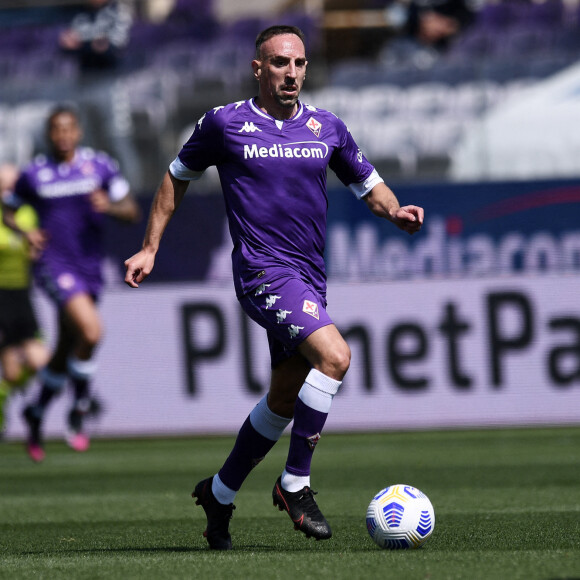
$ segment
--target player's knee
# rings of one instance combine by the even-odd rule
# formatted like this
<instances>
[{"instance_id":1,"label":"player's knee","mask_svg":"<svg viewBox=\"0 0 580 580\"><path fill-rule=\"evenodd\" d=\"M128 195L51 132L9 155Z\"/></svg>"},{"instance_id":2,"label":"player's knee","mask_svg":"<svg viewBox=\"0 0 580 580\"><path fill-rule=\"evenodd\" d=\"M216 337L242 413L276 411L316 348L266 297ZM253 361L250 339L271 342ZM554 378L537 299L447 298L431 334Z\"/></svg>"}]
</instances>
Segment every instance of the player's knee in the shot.
<instances>
[{"instance_id":1,"label":"player's knee","mask_svg":"<svg viewBox=\"0 0 580 580\"><path fill-rule=\"evenodd\" d=\"M47 365L50 357L49 353L47 352L40 352L36 353L32 356L27 359L27 365L31 372L36 373Z\"/></svg>"},{"instance_id":2,"label":"player's knee","mask_svg":"<svg viewBox=\"0 0 580 580\"><path fill-rule=\"evenodd\" d=\"M36 373L47 365L50 358L50 352L44 343L35 340L35 341L28 345L25 351L25 361L27 368L31 371Z\"/></svg>"},{"instance_id":3,"label":"player's knee","mask_svg":"<svg viewBox=\"0 0 580 580\"><path fill-rule=\"evenodd\" d=\"M99 324L95 324L87 327L83 329L82 336L82 341L84 344L85 348L92 350L97 347L102 340L103 336L103 332L102 328Z\"/></svg>"},{"instance_id":4,"label":"player's knee","mask_svg":"<svg viewBox=\"0 0 580 580\"><path fill-rule=\"evenodd\" d=\"M324 370L321 371L334 379L338 380L342 380L346 374L350 366L351 356L350 348L345 341L340 347L333 349L324 362Z\"/></svg>"},{"instance_id":5,"label":"player's knee","mask_svg":"<svg viewBox=\"0 0 580 580\"><path fill-rule=\"evenodd\" d=\"M9 383L16 383L20 377L22 370L20 366L14 365L6 365L2 370L2 374L4 379Z\"/></svg>"}]
</instances>

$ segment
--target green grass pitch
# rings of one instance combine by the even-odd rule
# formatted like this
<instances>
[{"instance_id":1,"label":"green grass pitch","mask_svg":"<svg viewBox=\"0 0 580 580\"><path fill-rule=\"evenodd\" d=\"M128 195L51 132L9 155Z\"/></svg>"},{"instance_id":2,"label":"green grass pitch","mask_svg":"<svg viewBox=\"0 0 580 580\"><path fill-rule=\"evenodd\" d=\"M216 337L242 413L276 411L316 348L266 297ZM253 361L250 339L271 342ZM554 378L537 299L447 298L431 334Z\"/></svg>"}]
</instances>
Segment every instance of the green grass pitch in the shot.
<instances>
[{"instance_id":1,"label":"green grass pitch","mask_svg":"<svg viewBox=\"0 0 580 580\"><path fill-rule=\"evenodd\" d=\"M87 454L76 454L59 442L48 442L46 461L41 465L31 464L19 443L0 444L0 578L15 580L23 578L112 579L242 578L263 579L450 579L580 579L580 428L561 428L356 434L326 434L320 441L313 462L313 488L319 491L317 500L333 529L333 539L318 543L294 531L289 517L272 506L271 489L283 465L288 442L287 435L253 472L237 498L231 528L235 550L225 553L209 551L202 533L205 523L203 511L189 496L197 481L215 472L230 449L233 439L220 437L179 439L96 440ZM419 550L391 552L378 549L368 536L365 524L366 507L375 493L392 482L411 484L428 494L435 508L436 524L433 537Z\"/></svg>"}]
</instances>

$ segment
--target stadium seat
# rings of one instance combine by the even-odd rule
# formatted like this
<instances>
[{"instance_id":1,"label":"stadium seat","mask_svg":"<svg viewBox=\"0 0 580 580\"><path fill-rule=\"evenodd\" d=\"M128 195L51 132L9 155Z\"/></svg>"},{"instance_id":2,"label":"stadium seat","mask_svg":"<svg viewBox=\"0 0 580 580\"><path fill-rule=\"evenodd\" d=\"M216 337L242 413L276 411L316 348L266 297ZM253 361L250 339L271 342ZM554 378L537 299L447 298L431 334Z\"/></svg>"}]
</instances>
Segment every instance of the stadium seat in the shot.
<instances>
[{"instance_id":1,"label":"stadium seat","mask_svg":"<svg viewBox=\"0 0 580 580\"><path fill-rule=\"evenodd\" d=\"M450 86L442 83L420 83L408 88L406 92L406 96L405 100L406 106L406 113L411 117L430 117L438 115L441 111L445 110L451 94L453 90Z\"/></svg>"}]
</instances>

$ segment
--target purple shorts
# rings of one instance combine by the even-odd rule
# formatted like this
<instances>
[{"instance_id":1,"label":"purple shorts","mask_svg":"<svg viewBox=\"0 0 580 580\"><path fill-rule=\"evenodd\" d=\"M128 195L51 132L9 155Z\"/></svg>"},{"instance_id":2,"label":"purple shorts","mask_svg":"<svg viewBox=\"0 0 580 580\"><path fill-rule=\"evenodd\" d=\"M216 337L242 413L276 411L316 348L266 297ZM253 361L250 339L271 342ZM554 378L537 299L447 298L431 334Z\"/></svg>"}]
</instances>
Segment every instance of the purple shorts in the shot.
<instances>
[{"instance_id":1,"label":"purple shorts","mask_svg":"<svg viewBox=\"0 0 580 580\"><path fill-rule=\"evenodd\" d=\"M55 264L43 263L38 263L35 269L37 283L58 306L62 307L76 294L86 294L96 299L100 294L102 287L102 280L99 272L89 275L78 272L75 268Z\"/></svg>"},{"instance_id":2,"label":"purple shorts","mask_svg":"<svg viewBox=\"0 0 580 580\"><path fill-rule=\"evenodd\" d=\"M256 322L266 330L270 349L272 369L288 358L296 354L298 345L312 333L322 327L333 323L326 310L326 300L312 286L295 276L288 276L270 282L266 282L240 298L240 303L245 312Z\"/></svg>"}]
</instances>

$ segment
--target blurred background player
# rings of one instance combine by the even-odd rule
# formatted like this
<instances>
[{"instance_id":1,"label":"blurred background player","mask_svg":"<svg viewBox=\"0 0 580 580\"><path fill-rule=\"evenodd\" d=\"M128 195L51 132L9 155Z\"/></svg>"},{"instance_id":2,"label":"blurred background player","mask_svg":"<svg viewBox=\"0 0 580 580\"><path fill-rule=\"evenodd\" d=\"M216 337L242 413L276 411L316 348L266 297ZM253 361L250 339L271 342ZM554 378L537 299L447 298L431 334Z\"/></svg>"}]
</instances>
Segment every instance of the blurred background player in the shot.
<instances>
[{"instance_id":1,"label":"blurred background player","mask_svg":"<svg viewBox=\"0 0 580 580\"><path fill-rule=\"evenodd\" d=\"M85 9L77 14L66 29L62 31L59 37L59 45L64 51L77 57L84 72L110 71L118 66L123 50L129 42L131 28L133 20L131 12L125 3L111 0L86 0Z\"/></svg>"},{"instance_id":2,"label":"blurred background player","mask_svg":"<svg viewBox=\"0 0 580 580\"><path fill-rule=\"evenodd\" d=\"M412 66L419 68L429 68L446 52L452 41L474 22L476 17L475 2L468 0L395 0L386 7L387 18L392 23L395 37L387 41L379 57L385 65Z\"/></svg>"},{"instance_id":3,"label":"blurred background player","mask_svg":"<svg viewBox=\"0 0 580 580\"><path fill-rule=\"evenodd\" d=\"M100 137L105 143L102 147L111 153L120 164L123 171L134 188L140 189L141 176L139 159L135 150L133 121L130 112L130 85L119 73L130 40L134 17L128 2L113 0L85 0L79 11L58 36L58 48L78 64L80 76L75 99L82 109L84 129L92 142Z\"/></svg>"},{"instance_id":4,"label":"blurred background player","mask_svg":"<svg viewBox=\"0 0 580 580\"><path fill-rule=\"evenodd\" d=\"M49 352L47 347L40 336L39 328L30 297L31 269L34 247L29 244L25 238L3 225L0 219L0 368L1 372L0 385L0 432L4 429L6 401L11 393L26 386L31 377L48 362ZM14 164L5 163L0 166L0 196L6 197L13 188L18 176L18 169ZM31 206L25 204L15 213L14 220L23 231L30 232L37 230L37 216ZM0 206L0 218L3 212Z\"/></svg>"},{"instance_id":5,"label":"blurred background player","mask_svg":"<svg viewBox=\"0 0 580 580\"><path fill-rule=\"evenodd\" d=\"M29 431L26 450L33 461L41 461L44 457L41 429L43 417L49 404L70 380L74 389L74 402L68 417L67 443L76 451L85 451L89 446L89 439L83 427L83 420L90 409L90 384L96 370L95 351L102 337L102 324L96 304L103 285L101 263L103 258L102 239L106 215L131 223L139 219L139 208L131 193L128 181L120 174L117 163L106 153L80 146L82 131L76 109L66 105L53 110L47 120L48 155L40 155L24 168L14 188L14 194L5 202L4 217L5 224L25 236L39 255L35 268L36 280L58 309L58 338L52 357L42 372L42 387L36 401L25 409L24 415ZM22 203L30 203L39 215L40 230L25 233L15 220L15 211Z\"/></svg>"}]
</instances>

